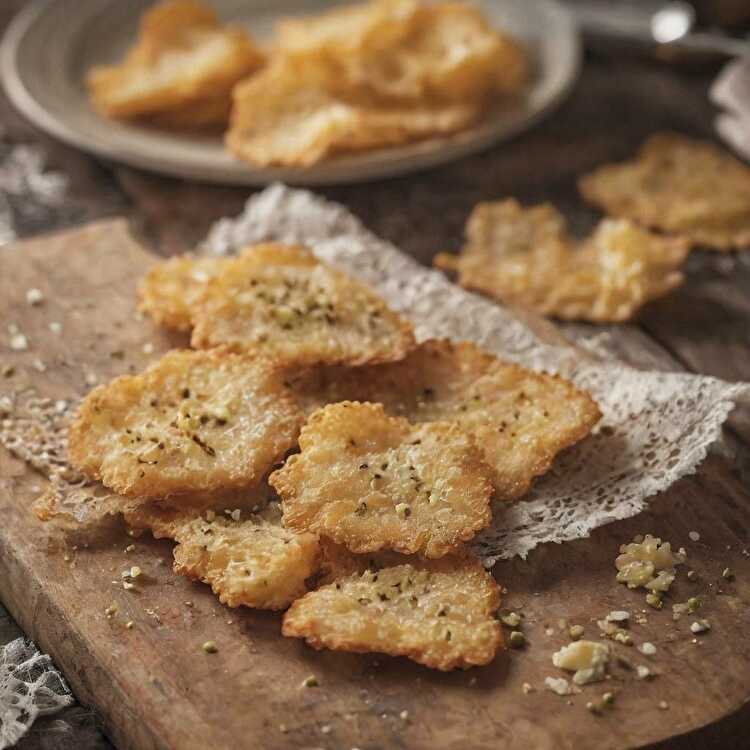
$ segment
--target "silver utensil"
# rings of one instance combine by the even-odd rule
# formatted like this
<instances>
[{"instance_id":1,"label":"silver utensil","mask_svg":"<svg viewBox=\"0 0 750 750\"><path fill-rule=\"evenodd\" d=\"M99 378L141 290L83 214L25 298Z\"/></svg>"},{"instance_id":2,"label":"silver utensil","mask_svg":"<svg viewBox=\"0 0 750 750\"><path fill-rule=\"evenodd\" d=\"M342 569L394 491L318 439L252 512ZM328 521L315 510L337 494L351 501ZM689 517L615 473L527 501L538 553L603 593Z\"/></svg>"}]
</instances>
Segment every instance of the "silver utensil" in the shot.
<instances>
[{"instance_id":1,"label":"silver utensil","mask_svg":"<svg viewBox=\"0 0 750 750\"><path fill-rule=\"evenodd\" d=\"M602 1L584 0L568 4L585 34L595 37L603 37L625 42L630 41L644 45L673 47L682 51L733 57L750 55L750 42L717 32L694 30L696 20L695 9L688 3L680 0L614 4L606 0Z\"/></svg>"}]
</instances>

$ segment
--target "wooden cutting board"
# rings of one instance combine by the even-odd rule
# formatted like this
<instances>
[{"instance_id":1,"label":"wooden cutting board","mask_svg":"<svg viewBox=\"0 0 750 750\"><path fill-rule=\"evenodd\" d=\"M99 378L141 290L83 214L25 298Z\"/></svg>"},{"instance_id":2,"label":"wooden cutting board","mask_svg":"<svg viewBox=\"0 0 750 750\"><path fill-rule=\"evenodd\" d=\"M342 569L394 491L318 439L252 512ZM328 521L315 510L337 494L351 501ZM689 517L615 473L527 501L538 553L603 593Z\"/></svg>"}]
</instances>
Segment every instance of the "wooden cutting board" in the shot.
<instances>
[{"instance_id":1,"label":"wooden cutting board","mask_svg":"<svg viewBox=\"0 0 750 750\"><path fill-rule=\"evenodd\" d=\"M600 529L587 540L536 549L528 559L498 564L494 574L509 589L503 606L524 612L528 648L500 654L490 667L448 674L436 673L401 659L313 651L301 642L280 637L278 615L222 607L207 587L172 575L170 544L141 537L130 554L124 549L134 541L122 531L85 549L80 540L59 544L29 510L44 480L0 449L0 598L30 636L56 659L80 700L98 710L114 742L122 749L354 748L580 750L635 748L684 733L734 712L750 697L750 539L750 496L726 459L712 455L694 477L679 482L637 518ZM154 259L130 237L125 223L118 219L0 249L0 365L13 365L16 374L0 379L0 395L28 385L52 399L75 399L87 392L92 373L101 381L141 367L168 347L182 344L133 314L136 281ZM581 694L563 698L544 689L545 676L562 676L551 664L551 653L568 641L561 621L585 626L587 638L599 637L595 621L614 609L647 613L648 624L631 626L635 642L652 641L659 651L651 660L622 645L616 653L659 674L651 681L637 681L634 671L617 664L608 682L587 686ZM689 631L690 616L674 622L669 604L660 613L645 606L644 596L615 583L613 561L621 543L648 531L688 549L696 583L679 574L670 603L700 594L706 601L699 615L710 620L712 631L697 638ZM144 569L144 583L134 592L123 591L119 573L133 564ZM5 328L14 322L29 339L29 351L10 351ZM598 717L584 707L606 691L616 693L615 706ZM41 288L46 301L32 308L24 296L29 288ZM209 638L218 644L218 654L204 654L200 645ZM316 675L320 687L301 687L308 675ZM737 572L733 582L721 577L726 566ZM48 328L52 320L63 324L59 335ZM119 611L109 619L104 611L114 603ZM692 529L700 533L699 543L688 538ZM142 352L152 342L154 354ZM524 682L535 690L525 695Z\"/></svg>"}]
</instances>

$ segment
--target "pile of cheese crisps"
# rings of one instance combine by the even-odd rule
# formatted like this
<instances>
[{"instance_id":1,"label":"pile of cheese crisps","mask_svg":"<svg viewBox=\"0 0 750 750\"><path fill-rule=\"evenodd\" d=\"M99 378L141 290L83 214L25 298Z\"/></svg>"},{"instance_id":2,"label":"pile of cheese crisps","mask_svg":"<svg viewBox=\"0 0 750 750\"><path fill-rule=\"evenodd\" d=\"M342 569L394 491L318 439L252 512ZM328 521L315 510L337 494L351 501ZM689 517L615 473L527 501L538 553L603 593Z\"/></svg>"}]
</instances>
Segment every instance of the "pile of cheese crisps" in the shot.
<instances>
[{"instance_id":1,"label":"pile of cheese crisps","mask_svg":"<svg viewBox=\"0 0 750 750\"><path fill-rule=\"evenodd\" d=\"M322 263L303 247L267 244L248 247L235 258L179 257L153 267L140 286L140 308L162 326L191 331L191 349L169 351L142 373L125 375L92 390L80 405L67 442L70 462L83 476L112 490L111 506L131 528L174 540L174 571L210 585L223 604L284 611L283 635L303 638L314 647L405 656L430 667L445 670L488 664L503 641L497 615L501 590L467 545L505 505L525 495L534 479L548 470L557 454L585 437L601 417L590 396L559 377L533 372L495 358L470 343L433 340L417 343L410 325L364 284Z\"/></svg>"},{"instance_id":2,"label":"pile of cheese crisps","mask_svg":"<svg viewBox=\"0 0 750 750\"><path fill-rule=\"evenodd\" d=\"M310 166L335 154L371 150L454 133L475 124L494 102L520 94L528 77L528 62L517 42L489 25L478 9L464 2L422 2L418 0L376 0L339 7L317 16L281 20L267 49L261 50L242 29L221 25L214 13L195 0L165 0L143 15L138 41L119 65L93 68L86 79L94 106L107 117L140 118L161 125L181 127L228 126L225 137L228 148L239 157L257 166L280 165Z\"/></svg>"}]
</instances>

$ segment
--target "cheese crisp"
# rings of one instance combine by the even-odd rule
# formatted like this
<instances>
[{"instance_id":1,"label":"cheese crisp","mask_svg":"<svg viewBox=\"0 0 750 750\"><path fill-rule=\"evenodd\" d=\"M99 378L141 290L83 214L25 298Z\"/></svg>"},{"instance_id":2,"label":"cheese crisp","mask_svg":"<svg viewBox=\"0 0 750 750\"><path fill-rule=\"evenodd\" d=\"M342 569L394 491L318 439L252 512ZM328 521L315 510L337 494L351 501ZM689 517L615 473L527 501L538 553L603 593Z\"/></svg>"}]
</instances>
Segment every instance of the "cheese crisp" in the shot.
<instances>
[{"instance_id":1,"label":"cheese crisp","mask_svg":"<svg viewBox=\"0 0 750 750\"><path fill-rule=\"evenodd\" d=\"M267 244L249 247L240 257L226 262L220 273L210 280L192 311L194 327L192 343L197 349L224 345L236 350L263 352L279 365L326 363L346 363L354 365L400 359L412 348L414 342L410 325L386 307L382 300L364 285L317 261L309 251L297 246Z\"/></svg>"},{"instance_id":2,"label":"cheese crisp","mask_svg":"<svg viewBox=\"0 0 750 750\"><path fill-rule=\"evenodd\" d=\"M533 309L541 314L567 320L581 320L600 323L630 320L645 303L664 295L682 283L683 275L680 270L689 250L689 243L681 238L663 237L649 233L628 220L603 220L587 240L577 244L567 234L565 220L553 206L545 204L526 209L511 199L495 203L481 203L476 206L467 224L467 242L460 255L441 254L434 260L437 267L458 271L459 283L464 287L480 291L503 302Z\"/></svg>"},{"instance_id":3,"label":"cheese crisp","mask_svg":"<svg viewBox=\"0 0 750 750\"><path fill-rule=\"evenodd\" d=\"M647 140L634 160L601 167L579 181L579 188L584 198L613 216L631 219L647 226L685 237L693 243L717 250L741 249L750 246L750 168L711 143L693 140L677 134L656 134Z\"/></svg>"},{"instance_id":4,"label":"cheese crisp","mask_svg":"<svg viewBox=\"0 0 750 750\"><path fill-rule=\"evenodd\" d=\"M108 117L127 118L157 115L199 125L226 122L232 86L261 66L265 59L242 29L220 25L212 9L195 0L164 0L142 17L138 41L119 65L94 67L87 76L87 83L94 105ZM189 122L190 112L196 115L197 123Z\"/></svg>"},{"instance_id":5,"label":"cheese crisp","mask_svg":"<svg viewBox=\"0 0 750 750\"><path fill-rule=\"evenodd\" d=\"M410 141L452 133L467 127L479 117L481 109L471 101L451 102L420 101L406 104L382 102L364 94L341 89L341 74L338 68L324 60L309 64L302 60L281 58L259 74L236 87L230 125L225 139L227 147L237 156L258 166L282 165L306 167L336 154L398 145Z\"/></svg>"},{"instance_id":6,"label":"cheese crisp","mask_svg":"<svg viewBox=\"0 0 750 750\"><path fill-rule=\"evenodd\" d=\"M280 510L275 502L257 514L244 514L237 520L231 516L210 513L201 517L187 511L169 510L150 505L125 513L125 520L132 528L149 528L156 538L170 538L177 542L174 552L174 569L177 573L209 584L222 603L232 607L242 606L275 610L283 609L307 592L305 581L317 571L320 561L320 550L317 537L310 533L296 534L282 527Z\"/></svg>"},{"instance_id":7,"label":"cheese crisp","mask_svg":"<svg viewBox=\"0 0 750 750\"><path fill-rule=\"evenodd\" d=\"M290 457L283 468L272 474L269 481L283 499L285 526L298 531L311 531L345 545L353 552L362 553L386 548L405 553L420 553L432 559L446 555L488 525L491 519L489 504L492 488L489 478L490 472L473 440L457 426L439 422L414 426L404 419L386 415L381 404L346 402L328 406L312 415L303 429L299 441L301 452Z\"/></svg>"},{"instance_id":8,"label":"cheese crisp","mask_svg":"<svg viewBox=\"0 0 750 750\"><path fill-rule=\"evenodd\" d=\"M278 47L285 53L304 59L308 65L325 58L335 60L349 87L363 90L387 100L404 101L450 100L463 102L480 101L492 92L509 94L518 92L526 81L526 59L516 44L503 34L492 29L475 7L462 3L437 3L428 5L408 0L375 0L368 3L340 8L306 19L286 19L278 27Z\"/></svg>"},{"instance_id":9,"label":"cheese crisp","mask_svg":"<svg viewBox=\"0 0 750 750\"><path fill-rule=\"evenodd\" d=\"M312 647L357 652L379 652L396 656L405 656L423 665L444 671L487 664L493 659L502 642L500 626L494 615L500 604L500 591L494 579L474 558L446 557L439 560L422 561L414 558L403 558L400 565L389 559L383 567L377 566L345 575L294 602L283 618L283 635L304 638Z\"/></svg>"},{"instance_id":10,"label":"cheese crisp","mask_svg":"<svg viewBox=\"0 0 750 750\"><path fill-rule=\"evenodd\" d=\"M219 491L253 486L294 445L303 418L295 401L272 366L264 360L223 352L171 351L141 374L123 376L95 389L83 400L69 434L69 459L78 470L122 494L146 498Z\"/></svg>"},{"instance_id":11,"label":"cheese crisp","mask_svg":"<svg viewBox=\"0 0 750 750\"><path fill-rule=\"evenodd\" d=\"M293 387L306 413L329 402L355 400L382 403L388 413L406 418L412 423L451 421L473 436L491 470L491 477L498 499L516 499L527 492L533 478L547 471L557 453L585 437L600 418L599 409L590 396L559 377L536 373L496 359L469 342L452 343L446 340L432 340L421 344L401 362L348 370L338 367L317 369L296 378Z\"/></svg>"},{"instance_id":12,"label":"cheese crisp","mask_svg":"<svg viewBox=\"0 0 750 750\"><path fill-rule=\"evenodd\" d=\"M158 324L181 331L189 331L191 327L191 308L203 292L208 281L220 272L228 260L221 258L202 257L198 259L188 255L176 257L156 265L148 272L139 285L139 310L148 314Z\"/></svg>"}]
</instances>

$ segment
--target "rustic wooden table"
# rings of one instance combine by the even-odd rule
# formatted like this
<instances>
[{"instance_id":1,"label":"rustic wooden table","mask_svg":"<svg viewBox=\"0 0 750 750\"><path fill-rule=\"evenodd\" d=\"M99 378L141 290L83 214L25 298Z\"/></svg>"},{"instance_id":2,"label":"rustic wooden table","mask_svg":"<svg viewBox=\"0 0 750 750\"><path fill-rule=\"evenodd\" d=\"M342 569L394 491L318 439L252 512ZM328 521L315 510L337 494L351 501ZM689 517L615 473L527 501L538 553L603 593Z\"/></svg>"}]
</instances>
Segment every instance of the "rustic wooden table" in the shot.
<instances>
[{"instance_id":1,"label":"rustic wooden table","mask_svg":"<svg viewBox=\"0 0 750 750\"><path fill-rule=\"evenodd\" d=\"M435 252L458 246L466 215L476 201L512 195L525 202L551 200L567 214L575 230L584 230L596 217L579 201L575 188L575 176L599 163L627 156L652 131L668 128L698 136L710 136L713 112L705 93L715 71L685 71L637 60L589 59L572 98L544 124L512 142L454 164L419 175L363 185L324 189L325 195L350 207L370 228L427 264ZM218 217L238 213L251 191L207 186L167 179L102 162L51 140L18 116L0 94L0 222L3 235L28 236L105 216L125 215L139 235L159 253L167 256L190 248ZM647 308L637 324L596 328L607 332L613 354L637 366L699 372L731 380L750 379L750 253L733 256L695 252L689 259L687 283L678 293ZM72 707L58 716L39 721L30 735L18 745L23 750L67 747L78 750L111 747L97 729L94 717L82 707ZM744 710L719 724L659 746L667 750L701 750L747 747L750 710ZM26 145L45 154L47 169L64 175L67 183L63 199L49 205L23 176L22 162ZM731 421L734 469L745 477L750 466L750 421L739 416ZM0 645L20 634L0 603ZM22 0L4 0L0 9L0 29L4 28ZM567 325L563 331L573 338L592 334L591 326ZM72 730L61 733L58 719L66 719Z\"/></svg>"}]
</instances>

